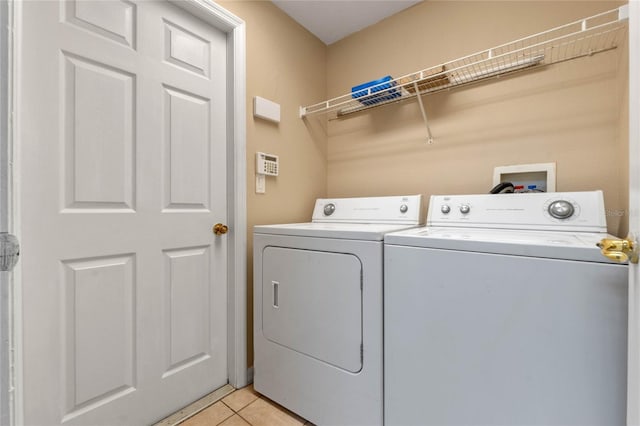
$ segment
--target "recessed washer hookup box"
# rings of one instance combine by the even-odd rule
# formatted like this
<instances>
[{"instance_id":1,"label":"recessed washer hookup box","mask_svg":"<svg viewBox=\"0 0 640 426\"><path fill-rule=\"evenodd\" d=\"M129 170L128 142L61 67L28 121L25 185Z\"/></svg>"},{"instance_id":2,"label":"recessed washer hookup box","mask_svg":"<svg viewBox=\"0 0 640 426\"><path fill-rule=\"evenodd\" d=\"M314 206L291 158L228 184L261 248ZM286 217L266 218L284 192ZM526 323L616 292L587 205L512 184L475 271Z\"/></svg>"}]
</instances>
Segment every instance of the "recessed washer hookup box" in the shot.
<instances>
[{"instance_id":1,"label":"recessed washer hookup box","mask_svg":"<svg viewBox=\"0 0 640 426\"><path fill-rule=\"evenodd\" d=\"M535 164L528 164L494 167L493 182L494 186L503 182L511 182L515 188L515 192L556 192L556 163L537 163Z\"/></svg>"}]
</instances>

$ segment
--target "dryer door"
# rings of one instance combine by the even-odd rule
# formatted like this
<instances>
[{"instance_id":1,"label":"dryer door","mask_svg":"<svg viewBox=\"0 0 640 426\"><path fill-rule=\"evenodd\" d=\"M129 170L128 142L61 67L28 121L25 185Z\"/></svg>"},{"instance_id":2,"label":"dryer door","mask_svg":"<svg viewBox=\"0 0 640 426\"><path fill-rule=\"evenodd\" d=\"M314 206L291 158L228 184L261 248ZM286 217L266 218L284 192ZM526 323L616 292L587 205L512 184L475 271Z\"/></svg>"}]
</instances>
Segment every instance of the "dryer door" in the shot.
<instances>
[{"instance_id":1,"label":"dryer door","mask_svg":"<svg viewBox=\"0 0 640 426\"><path fill-rule=\"evenodd\" d=\"M274 247L266 247L263 252L262 311L263 333L268 340L347 371L356 373L362 369L361 345L362 341L362 264L356 255L330 252Z\"/></svg>"}]
</instances>

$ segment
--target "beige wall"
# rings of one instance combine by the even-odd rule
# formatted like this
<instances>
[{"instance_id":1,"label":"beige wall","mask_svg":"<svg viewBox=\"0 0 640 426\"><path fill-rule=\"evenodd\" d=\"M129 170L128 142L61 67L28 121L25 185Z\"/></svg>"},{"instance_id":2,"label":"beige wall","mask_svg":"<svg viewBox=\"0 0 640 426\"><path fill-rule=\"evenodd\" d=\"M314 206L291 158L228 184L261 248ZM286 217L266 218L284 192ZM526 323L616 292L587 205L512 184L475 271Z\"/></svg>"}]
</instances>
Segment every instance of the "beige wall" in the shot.
<instances>
[{"instance_id":1,"label":"beige wall","mask_svg":"<svg viewBox=\"0 0 640 426\"><path fill-rule=\"evenodd\" d=\"M315 199L326 195L326 139L314 139L299 116L299 105L315 102L326 97L326 46L292 20L269 1L221 1L219 4L246 22L247 48L247 194L248 258L248 365L253 365L252 254L253 226L257 224L282 223L307 221L311 214ZM265 194L255 194L255 151L277 154L280 158L280 176L267 178ZM253 117L253 96L260 96L281 104L281 121L278 125Z\"/></svg>"},{"instance_id":2,"label":"beige wall","mask_svg":"<svg viewBox=\"0 0 640 426\"><path fill-rule=\"evenodd\" d=\"M375 109L357 116L325 123L321 118L298 119L298 107L350 92L351 86L387 75L400 76L615 7L619 2L470 1L427 1L327 47L268 1L220 1L220 4L247 22L247 90L248 322L248 365L253 365L252 266L252 228L256 224L308 221L315 198L327 196L361 196L417 193L430 194L488 192L494 166L556 161L559 191L604 189L610 232L620 235L626 233L627 189L627 97L626 51L622 49L475 86L424 97L436 143L425 145L425 130L416 101ZM281 161L280 177L267 179L267 193L262 195L255 194L255 151L279 154ZM253 117L252 97L261 96L280 104L282 120L279 126Z\"/></svg>"},{"instance_id":3,"label":"beige wall","mask_svg":"<svg viewBox=\"0 0 640 426\"><path fill-rule=\"evenodd\" d=\"M431 194L486 193L492 187L493 167L503 165L555 162L557 166L557 191L604 190L607 209L615 214L608 216L609 231L616 234L626 231L626 217L616 214L626 211L626 154L627 138L624 129L626 75L621 69L623 48L609 52L482 84L423 97L436 143L425 145L425 129L416 101L373 109L363 114L328 122L328 196L361 196L414 193ZM350 92L351 86L387 75L398 77L616 7L621 3L588 1L579 2L507 1L431 1L426 1L330 46L327 58L328 98Z\"/></svg>"}]
</instances>

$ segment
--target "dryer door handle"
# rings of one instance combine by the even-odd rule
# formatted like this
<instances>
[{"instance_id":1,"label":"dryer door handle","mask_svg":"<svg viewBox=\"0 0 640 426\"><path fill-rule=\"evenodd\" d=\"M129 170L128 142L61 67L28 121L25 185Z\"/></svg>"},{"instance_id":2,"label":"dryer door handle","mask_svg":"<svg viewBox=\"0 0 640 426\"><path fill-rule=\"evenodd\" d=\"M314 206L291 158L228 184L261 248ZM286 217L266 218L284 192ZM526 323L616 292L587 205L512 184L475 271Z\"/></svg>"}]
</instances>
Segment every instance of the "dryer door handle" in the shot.
<instances>
[{"instance_id":1,"label":"dryer door handle","mask_svg":"<svg viewBox=\"0 0 640 426\"><path fill-rule=\"evenodd\" d=\"M275 309L279 308L279 282L275 281L272 281L272 298L273 303L272 305Z\"/></svg>"}]
</instances>

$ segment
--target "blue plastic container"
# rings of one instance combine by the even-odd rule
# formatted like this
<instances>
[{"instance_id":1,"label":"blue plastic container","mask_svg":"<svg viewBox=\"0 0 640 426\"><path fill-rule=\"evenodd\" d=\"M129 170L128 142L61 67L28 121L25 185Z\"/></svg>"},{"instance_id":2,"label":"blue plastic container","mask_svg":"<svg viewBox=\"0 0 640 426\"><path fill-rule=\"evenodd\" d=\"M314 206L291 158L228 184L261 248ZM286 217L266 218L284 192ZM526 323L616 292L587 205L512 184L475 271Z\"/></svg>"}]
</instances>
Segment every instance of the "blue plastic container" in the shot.
<instances>
[{"instance_id":1,"label":"blue plastic container","mask_svg":"<svg viewBox=\"0 0 640 426\"><path fill-rule=\"evenodd\" d=\"M399 97L401 95L400 91L395 88L396 83L391 76L385 76L385 77L352 87L352 98L357 99L364 105L372 105L387 100ZM368 89L370 89L371 93L370 95Z\"/></svg>"}]
</instances>

